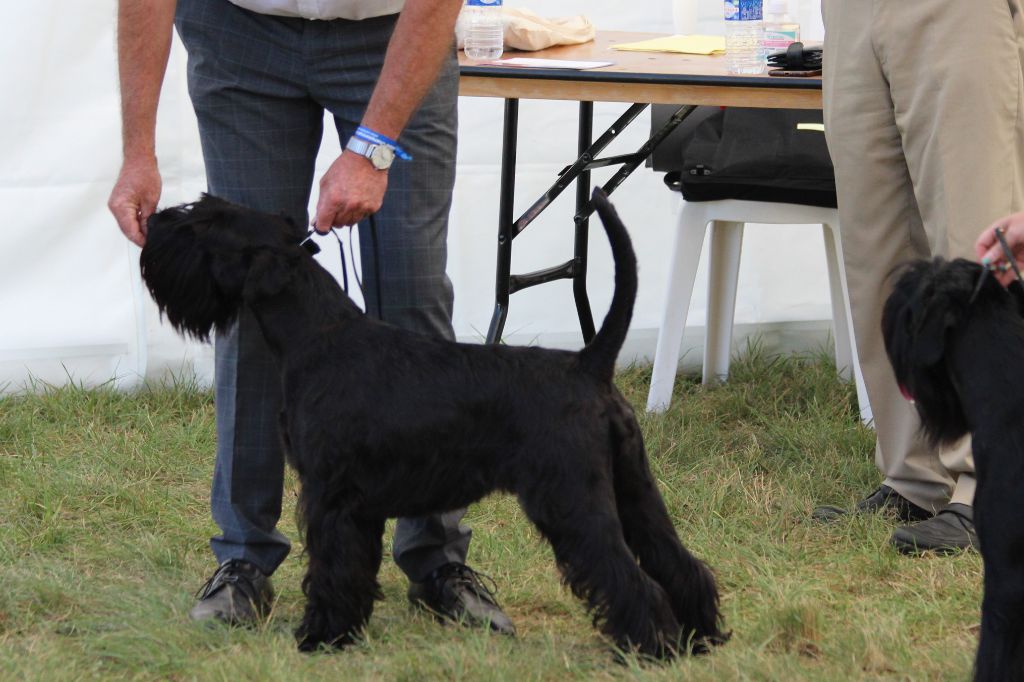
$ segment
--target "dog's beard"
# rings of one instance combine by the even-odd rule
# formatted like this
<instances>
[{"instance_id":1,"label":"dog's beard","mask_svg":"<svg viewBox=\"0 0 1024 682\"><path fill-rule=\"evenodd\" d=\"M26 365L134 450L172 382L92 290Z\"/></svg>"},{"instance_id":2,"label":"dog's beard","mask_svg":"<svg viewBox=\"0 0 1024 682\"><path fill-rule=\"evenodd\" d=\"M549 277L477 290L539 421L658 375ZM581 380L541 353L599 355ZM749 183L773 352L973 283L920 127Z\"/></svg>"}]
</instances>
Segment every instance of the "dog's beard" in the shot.
<instances>
[{"instance_id":1,"label":"dog's beard","mask_svg":"<svg viewBox=\"0 0 1024 682\"><path fill-rule=\"evenodd\" d=\"M914 379L914 389L909 389L901 384L901 389L910 399L919 417L928 441L932 447L955 443L969 432L969 426L965 416L959 393L942 365L919 369L920 374Z\"/></svg>"},{"instance_id":2,"label":"dog's beard","mask_svg":"<svg viewBox=\"0 0 1024 682\"><path fill-rule=\"evenodd\" d=\"M221 290L214 278L209 276L210 263L208 255L196 248L191 226L171 226L151 225L140 260L142 276L160 312L177 331L203 341L208 340L212 332L226 330L237 317L240 301L232 302L229 294Z\"/></svg>"},{"instance_id":3,"label":"dog's beard","mask_svg":"<svg viewBox=\"0 0 1024 682\"><path fill-rule=\"evenodd\" d=\"M982 267L963 260L950 263L937 259L913 264L901 275L884 307L882 325L885 346L901 394L913 403L929 443L933 446L955 442L964 436L969 430L959 392L951 377L947 361L947 355L956 351L950 330L962 321L969 311L967 301Z\"/></svg>"}]
</instances>

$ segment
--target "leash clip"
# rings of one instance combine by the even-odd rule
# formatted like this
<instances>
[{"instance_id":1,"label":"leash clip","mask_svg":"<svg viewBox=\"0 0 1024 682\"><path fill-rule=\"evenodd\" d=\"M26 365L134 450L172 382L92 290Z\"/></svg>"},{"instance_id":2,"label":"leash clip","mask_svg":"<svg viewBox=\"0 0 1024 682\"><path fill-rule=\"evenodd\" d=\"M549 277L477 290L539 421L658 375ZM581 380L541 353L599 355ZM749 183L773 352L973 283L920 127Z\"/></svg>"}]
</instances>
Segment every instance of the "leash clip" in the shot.
<instances>
[{"instance_id":1,"label":"leash clip","mask_svg":"<svg viewBox=\"0 0 1024 682\"><path fill-rule=\"evenodd\" d=\"M309 230L304 239L299 242L299 246L302 246L305 250L312 255L318 254L321 250L318 244L311 238L314 233L314 230Z\"/></svg>"}]
</instances>

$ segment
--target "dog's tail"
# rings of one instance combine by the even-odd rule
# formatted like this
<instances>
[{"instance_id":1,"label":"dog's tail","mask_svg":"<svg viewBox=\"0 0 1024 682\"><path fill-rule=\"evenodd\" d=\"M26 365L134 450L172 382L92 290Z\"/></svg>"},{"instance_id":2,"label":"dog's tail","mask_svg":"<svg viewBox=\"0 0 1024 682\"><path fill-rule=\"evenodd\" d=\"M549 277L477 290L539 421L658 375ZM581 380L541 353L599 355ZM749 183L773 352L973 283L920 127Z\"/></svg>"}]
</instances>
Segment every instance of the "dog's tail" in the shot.
<instances>
[{"instance_id":1,"label":"dog's tail","mask_svg":"<svg viewBox=\"0 0 1024 682\"><path fill-rule=\"evenodd\" d=\"M595 188L592 194L592 202L600 217L611 246L615 267L615 289L610 307L602 325L592 340L580 353L580 366L589 373L610 383L613 376L615 361L624 342L630 324L638 286L636 257L627 230L603 190Z\"/></svg>"}]
</instances>

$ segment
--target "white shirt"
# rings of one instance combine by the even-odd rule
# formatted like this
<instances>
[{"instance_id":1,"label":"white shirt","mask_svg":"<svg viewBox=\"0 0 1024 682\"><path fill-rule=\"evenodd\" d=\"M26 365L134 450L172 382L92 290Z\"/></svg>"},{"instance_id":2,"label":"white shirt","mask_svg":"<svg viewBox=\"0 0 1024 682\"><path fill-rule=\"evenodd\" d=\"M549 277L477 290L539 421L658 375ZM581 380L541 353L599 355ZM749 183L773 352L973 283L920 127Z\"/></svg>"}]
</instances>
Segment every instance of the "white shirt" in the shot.
<instances>
[{"instance_id":1,"label":"white shirt","mask_svg":"<svg viewBox=\"0 0 1024 682\"><path fill-rule=\"evenodd\" d=\"M398 13L403 7L405 0L230 0L233 4L252 11L265 14L312 19L339 19L357 20Z\"/></svg>"}]
</instances>

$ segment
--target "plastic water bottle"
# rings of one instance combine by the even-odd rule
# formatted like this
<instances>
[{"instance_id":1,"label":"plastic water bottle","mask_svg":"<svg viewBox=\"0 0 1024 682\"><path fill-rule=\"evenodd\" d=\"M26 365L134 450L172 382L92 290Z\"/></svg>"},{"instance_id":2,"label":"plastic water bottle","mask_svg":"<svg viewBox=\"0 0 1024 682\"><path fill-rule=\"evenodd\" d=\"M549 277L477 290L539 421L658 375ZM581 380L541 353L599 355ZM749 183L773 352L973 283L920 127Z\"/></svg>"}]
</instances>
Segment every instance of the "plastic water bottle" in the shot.
<instances>
[{"instance_id":1,"label":"plastic water bottle","mask_svg":"<svg viewBox=\"0 0 1024 682\"><path fill-rule=\"evenodd\" d=\"M793 20L789 13L789 3L785 0L768 0L764 8L763 25L764 34L763 39L763 45L766 57L774 53L783 52L793 43L800 41L800 25Z\"/></svg>"},{"instance_id":2,"label":"plastic water bottle","mask_svg":"<svg viewBox=\"0 0 1024 682\"><path fill-rule=\"evenodd\" d=\"M493 60L499 58L503 51L504 34L502 14L502 0L466 0L462 18L464 34L464 48L466 56L474 60Z\"/></svg>"},{"instance_id":3,"label":"plastic water bottle","mask_svg":"<svg viewBox=\"0 0 1024 682\"><path fill-rule=\"evenodd\" d=\"M764 70L765 62L762 44L763 37L762 0L724 0L725 37L726 41L726 58L729 72L735 74L760 74Z\"/></svg>"}]
</instances>

